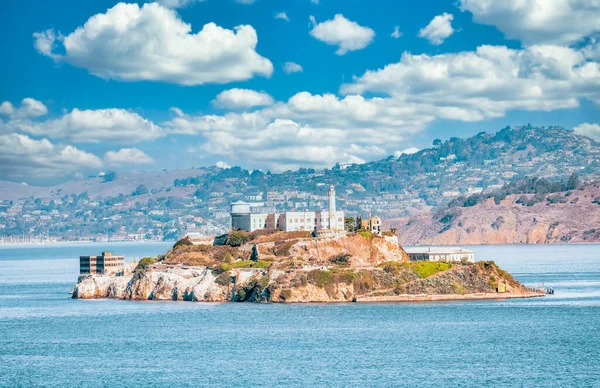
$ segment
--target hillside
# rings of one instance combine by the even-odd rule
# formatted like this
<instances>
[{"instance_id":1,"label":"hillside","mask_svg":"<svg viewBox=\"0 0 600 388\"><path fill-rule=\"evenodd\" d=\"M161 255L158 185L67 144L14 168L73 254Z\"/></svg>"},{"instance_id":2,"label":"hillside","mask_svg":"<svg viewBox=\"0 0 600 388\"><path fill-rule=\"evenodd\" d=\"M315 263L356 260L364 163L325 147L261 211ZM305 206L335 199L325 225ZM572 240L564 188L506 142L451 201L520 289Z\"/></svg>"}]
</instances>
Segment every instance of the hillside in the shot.
<instances>
[{"instance_id":1,"label":"hillside","mask_svg":"<svg viewBox=\"0 0 600 388\"><path fill-rule=\"evenodd\" d=\"M142 259L133 273L127 276L82 275L74 289L73 298L85 299L100 298L113 298L137 300L170 300L204 302L270 302L293 303L319 302L392 301L504 298L542 296L528 290L492 262L463 263L409 262L406 254L395 238L356 234L349 234L326 238L313 238L301 233L283 233L249 234L237 232L195 245L188 239L179 241L167 254L154 258ZM500 283L506 287L506 292L496 293Z\"/></svg>"},{"instance_id":2,"label":"hillside","mask_svg":"<svg viewBox=\"0 0 600 388\"><path fill-rule=\"evenodd\" d=\"M577 172L584 182L600 177L600 145L591 139L559 127L541 128L524 126L503 129L495 133L482 133L467 139L452 138L444 142L436 140L435 146L410 155L391 156L376 162L340 166L318 171L306 168L277 174L255 170L251 172L239 167L223 169L215 167L155 172L128 172L104 175L76 181L71 181L52 187L36 187L0 181L0 238L6 241L17 239L36 239L81 240L175 239L193 231L207 235L227 232L229 204L237 200L262 201L278 212L296 209L318 209L326 207L326 192L328 185L335 184L338 195L338 206L350 215L378 214L384 218L400 218L423 213L447 203L458 196L491 191L524 176L546 177L558 179Z\"/></svg>"},{"instance_id":3,"label":"hillside","mask_svg":"<svg viewBox=\"0 0 600 388\"><path fill-rule=\"evenodd\" d=\"M572 243L600 242L600 183L591 183L572 190L541 194L513 194L494 198L493 196L471 206L468 202L456 203L435 213L397 219L388 221L392 226L397 227L401 243L410 245L419 244L448 245L463 244Z\"/></svg>"}]
</instances>

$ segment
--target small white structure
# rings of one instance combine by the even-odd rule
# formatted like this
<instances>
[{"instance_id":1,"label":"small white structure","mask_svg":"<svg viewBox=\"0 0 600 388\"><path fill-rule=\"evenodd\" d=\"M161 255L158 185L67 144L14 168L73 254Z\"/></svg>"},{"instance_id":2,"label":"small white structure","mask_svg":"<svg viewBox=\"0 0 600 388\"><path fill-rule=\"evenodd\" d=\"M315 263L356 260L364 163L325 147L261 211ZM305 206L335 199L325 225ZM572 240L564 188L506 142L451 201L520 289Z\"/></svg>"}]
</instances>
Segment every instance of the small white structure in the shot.
<instances>
[{"instance_id":1,"label":"small white structure","mask_svg":"<svg viewBox=\"0 0 600 388\"><path fill-rule=\"evenodd\" d=\"M475 262L475 252L473 251L458 247L416 247L405 249L411 261L434 261L457 262L464 260L471 262Z\"/></svg>"},{"instance_id":2,"label":"small white structure","mask_svg":"<svg viewBox=\"0 0 600 388\"><path fill-rule=\"evenodd\" d=\"M262 203L248 203L241 201L236 202L231 205L231 228L234 230L242 230L250 232L261 229L278 229L282 231L295 231L332 230L336 231L344 229L344 211L336 211L335 187L331 185L328 192L329 207L328 210L311 211L296 211L280 213L269 213Z\"/></svg>"}]
</instances>

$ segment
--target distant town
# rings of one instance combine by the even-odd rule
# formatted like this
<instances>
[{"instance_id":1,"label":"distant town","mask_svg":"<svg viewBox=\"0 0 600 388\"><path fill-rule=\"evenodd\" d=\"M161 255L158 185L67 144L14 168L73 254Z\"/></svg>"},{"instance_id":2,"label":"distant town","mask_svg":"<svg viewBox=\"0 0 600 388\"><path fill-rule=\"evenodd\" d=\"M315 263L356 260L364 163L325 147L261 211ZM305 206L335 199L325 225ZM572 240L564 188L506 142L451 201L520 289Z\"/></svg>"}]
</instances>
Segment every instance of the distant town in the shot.
<instances>
[{"instance_id":1,"label":"distant town","mask_svg":"<svg viewBox=\"0 0 600 388\"><path fill-rule=\"evenodd\" d=\"M0 182L0 243L68 241L152 241L175 240L188 234L215 235L226 232L230 226L230 205L238 201L260 202L277 213L315 209L326 209L330 185L335 185L338 197L338 208L348 216L368 217L375 214L388 218L400 217L429 211L456 198L498 189L510 182L524 176L547 177L554 180L577 172L583 180L600 176L600 146L595 141L558 127L542 128L524 126L504 129L494 134L481 133L469 139L436 140L431 148L409 155L404 154L365 164L340 164L325 170L304 169L279 173L248 171L238 167L224 169L215 167L184 170L138 173L106 173L80 181L72 181L52 188L32 187L10 182Z\"/></svg>"}]
</instances>

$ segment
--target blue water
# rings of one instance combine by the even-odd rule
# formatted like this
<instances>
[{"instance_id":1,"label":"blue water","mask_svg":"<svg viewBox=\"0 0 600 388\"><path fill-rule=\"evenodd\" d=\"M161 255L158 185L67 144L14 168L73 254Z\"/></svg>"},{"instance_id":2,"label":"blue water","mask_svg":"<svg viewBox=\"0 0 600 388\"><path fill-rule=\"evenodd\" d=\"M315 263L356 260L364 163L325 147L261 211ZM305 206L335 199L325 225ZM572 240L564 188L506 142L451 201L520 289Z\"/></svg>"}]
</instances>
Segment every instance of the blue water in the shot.
<instances>
[{"instance_id":1,"label":"blue water","mask_svg":"<svg viewBox=\"0 0 600 388\"><path fill-rule=\"evenodd\" d=\"M493 246L475 247L478 259L493 259L525 284L539 286L543 282L557 291L554 296L522 300L404 304L285 305L273 304L199 304L180 302L136 302L113 300L72 300L68 293L77 277L78 255L110 250L133 258L164 252L169 244L88 245L0 248L0 386L271 386L276 385L301 386L600 386L600 245L558 246Z\"/></svg>"}]
</instances>

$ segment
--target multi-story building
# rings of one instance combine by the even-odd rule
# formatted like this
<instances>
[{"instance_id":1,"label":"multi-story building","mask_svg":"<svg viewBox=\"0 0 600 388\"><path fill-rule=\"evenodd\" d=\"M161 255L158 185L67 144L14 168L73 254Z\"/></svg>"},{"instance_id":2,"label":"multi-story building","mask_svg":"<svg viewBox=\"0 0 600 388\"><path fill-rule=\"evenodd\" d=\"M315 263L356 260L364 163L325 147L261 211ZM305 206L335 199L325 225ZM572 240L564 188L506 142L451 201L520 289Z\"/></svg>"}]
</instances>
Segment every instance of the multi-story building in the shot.
<instances>
[{"instance_id":1,"label":"multi-story building","mask_svg":"<svg viewBox=\"0 0 600 388\"><path fill-rule=\"evenodd\" d=\"M102 252L102 254L98 256L80 256L80 274L87 274L118 275L123 275L125 266L124 263L124 256L120 255L114 255L110 252Z\"/></svg>"},{"instance_id":2,"label":"multi-story building","mask_svg":"<svg viewBox=\"0 0 600 388\"><path fill-rule=\"evenodd\" d=\"M367 230L372 232L375 233L381 233L381 218L377 216L365 220L361 220L361 226L360 224L361 229Z\"/></svg>"},{"instance_id":3,"label":"multi-story building","mask_svg":"<svg viewBox=\"0 0 600 388\"><path fill-rule=\"evenodd\" d=\"M248 203L241 201L233 203L231 207L231 228L234 230L242 230L250 232L261 229L278 229L283 231L314 230L344 230L344 212L336 210L335 188L332 184L329 189L328 195L329 207L327 210L311 211L298 211L278 213L265 211L265 206L261 203Z\"/></svg>"}]
</instances>

